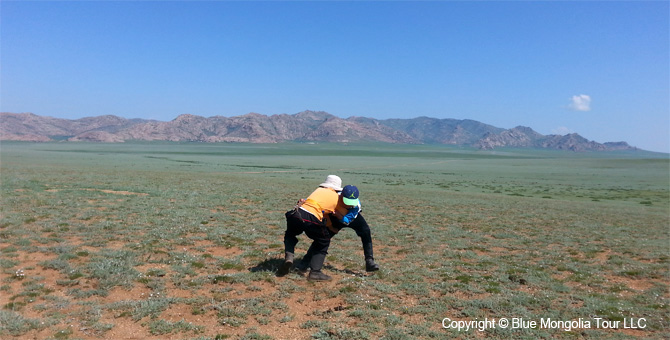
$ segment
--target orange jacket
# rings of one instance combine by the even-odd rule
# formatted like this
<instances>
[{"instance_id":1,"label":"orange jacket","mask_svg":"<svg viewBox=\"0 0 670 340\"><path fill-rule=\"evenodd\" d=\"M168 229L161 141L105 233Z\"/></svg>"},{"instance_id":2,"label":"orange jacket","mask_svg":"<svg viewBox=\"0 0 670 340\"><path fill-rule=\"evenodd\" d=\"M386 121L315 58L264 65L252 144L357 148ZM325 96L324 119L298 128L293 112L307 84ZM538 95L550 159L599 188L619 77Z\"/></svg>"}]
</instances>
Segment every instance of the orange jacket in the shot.
<instances>
[{"instance_id":1,"label":"orange jacket","mask_svg":"<svg viewBox=\"0 0 670 340\"><path fill-rule=\"evenodd\" d=\"M339 196L334 189L319 187L309 196L300 208L316 216L319 220L323 221L324 217L324 213L327 214L334 212L338 202Z\"/></svg>"}]
</instances>

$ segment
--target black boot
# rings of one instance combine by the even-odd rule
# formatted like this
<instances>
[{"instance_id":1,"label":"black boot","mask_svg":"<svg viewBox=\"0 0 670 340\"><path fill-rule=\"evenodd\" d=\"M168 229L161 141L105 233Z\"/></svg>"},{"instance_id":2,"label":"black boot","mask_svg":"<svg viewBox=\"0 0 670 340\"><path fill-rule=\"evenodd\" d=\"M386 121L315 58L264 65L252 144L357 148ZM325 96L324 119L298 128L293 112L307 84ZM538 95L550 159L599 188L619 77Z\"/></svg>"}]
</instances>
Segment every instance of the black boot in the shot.
<instances>
[{"instance_id":1,"label":"black boot","mask_svg":"<svg viewBox=\"0 0 670 340\"><path fill-rule=\"evenodd\" d=\"M313 254L310 262L310 266L311 270L308 276L308 280L321 281L328 281L332 279L331 277L323 273L321 270L325 261L326 254L318 253L317 254Z\"/></svg>"},{"instance_id":2,"label":"black boot","mask_svg":"<svg viewBox=\"0 0 670 340\"><path fill-rule=\"evenodd\" d=\"M308 276L308 280L317 281L329 281L333 279L319 270L311 270Z\"/></svg>"},{"instance_id":3,"label":"black boot","mask_svg":"<svg viewBox=\"0 0 670 340\"><path fill-rule=\"evenodd\" d=\"M294 258L294 254L291 252L285 252L285 262L281 265L276 274L276 276L281 277L282 277L288 274L293 265Z\"/></svg>"},{"instance_id":4,"label":"black boot","mask_svg":"<svg viewBox=\"0 0 670 340\"><path fill-rule=\"evenodd\" d=\"M310 268L311 264L311 260L313 256L314 252L313 247L314 249L314 244L312 244L305 255L303 257L295 266L301 274L306 274L307 272Z\"/></svg>"},{"instance_id":5,"label":"black boot","mask_svg":"<svg viewBox=\"0 0 670 340\"><path fill-rule=\"evenodd\" d=\"M366 267L366 271L369 272L375 271L379 270L379 265L375 263L373 256L373 248L371 240L367 242L363 241L363 247L365 259Z\"/></svg>"},{"instance_id":6,"label":"black boot","mask_svg":"<svg viewBox=\"0 0 670 340\"><path fill-rule=\"evenodd\" d=\"M373 258L367 258L365 262L366 262L366 271L369 272L377 271L380 269L379 265L375 263Z\"/></svg>"},{"instance_id":7,"label":"black boot","mask_svg":"<svg viewBox=\"0 0 670 340\"><path fill-rule=\"evenodd\" d=\"M310 262L311 256L309 259L305 257L303 257L303 259L295 264L295 267L300 273L301 274L305 275L310 268Z\"/></svg>"}]
</instances>

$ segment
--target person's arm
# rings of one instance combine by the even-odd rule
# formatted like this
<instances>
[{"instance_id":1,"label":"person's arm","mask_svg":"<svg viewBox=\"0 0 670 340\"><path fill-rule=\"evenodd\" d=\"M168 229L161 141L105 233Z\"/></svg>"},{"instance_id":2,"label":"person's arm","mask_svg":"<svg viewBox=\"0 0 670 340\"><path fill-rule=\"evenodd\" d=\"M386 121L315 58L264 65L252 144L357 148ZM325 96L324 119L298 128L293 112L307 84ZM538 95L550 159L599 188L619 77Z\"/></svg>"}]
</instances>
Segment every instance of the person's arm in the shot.
<instances>
[{"instance_id":1,"label":"person's arm","mask_svg":"<svg viewBox=\"0 0 670 340\"><path fill-rule=\"evenodd\" d=\"M357 217L360 210L360 206L358 206L348 210L348 213L341 218L341 222L345 225L348 225Z\"/></svg>"}]
</instances>

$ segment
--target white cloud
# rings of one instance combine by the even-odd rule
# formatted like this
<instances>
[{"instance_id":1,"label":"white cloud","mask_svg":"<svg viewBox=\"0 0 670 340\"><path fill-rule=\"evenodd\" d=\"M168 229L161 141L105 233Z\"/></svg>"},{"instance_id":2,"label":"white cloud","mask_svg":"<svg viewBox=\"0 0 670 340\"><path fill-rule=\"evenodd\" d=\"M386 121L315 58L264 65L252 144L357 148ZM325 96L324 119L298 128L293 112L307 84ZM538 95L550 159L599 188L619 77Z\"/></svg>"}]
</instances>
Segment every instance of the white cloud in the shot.
<instances>
[{"instance_id":1,"label":"white cloud","mask_svg":"<svg viewBox=\"0 0 670 340\"><path fill-rule=\"evenodd\" d=\"M560 126L551 130L552 135L553 134L560 135L566 135L572 133L573 131L567 127L561 126Z\"/></svg>"},{"instance_id":2,"label":"white cloud","mask_svg":"<svg viewBox=\"0 0 670 340\"><path fill-rule=\"evenodd\" d=\"M568 107L573 110L578 111L590 111L591 109L590 104L591 106L591 98L589 95L581 94L582 95L577 95L573 96L570 100L571 102L569 106Z\"/></svg>"}]
</instances>

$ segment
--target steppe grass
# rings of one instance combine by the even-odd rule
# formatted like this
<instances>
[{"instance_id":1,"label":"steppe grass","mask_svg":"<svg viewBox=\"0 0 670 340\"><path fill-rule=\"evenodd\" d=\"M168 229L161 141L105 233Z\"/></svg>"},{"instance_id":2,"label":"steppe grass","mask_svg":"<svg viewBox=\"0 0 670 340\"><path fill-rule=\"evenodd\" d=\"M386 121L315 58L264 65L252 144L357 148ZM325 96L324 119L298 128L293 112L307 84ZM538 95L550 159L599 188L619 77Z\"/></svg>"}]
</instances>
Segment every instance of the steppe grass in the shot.
<instances>
[{"instance_id":1,"label":"steppe grass","mask_svg":"<svg viewBox=\"0 0 670 340\"><path fill-rule=\"evenodd\" d=\"M490 152L442 146L303 144L260 145L242 144L140 143L114 144L54 143L3 143L1 147L0 270L0 336L50 338L123 338L125 328L142 338L217 339L351 339L506 338L665 338L670 327L669 294L670 231L669 162L667 156L648 153L575 153L505 149ZM364 216L372 228L376 259L383 269L373 274L365 273L360 240L350 228L334 237L324 269L335 278L331 283L312 283L296 272L279 279L274 274L283 258L284 212L313 190L330 173L360 187ZM460 331L441 327L444 318L464 321L507 318L591 321L591 329L502 329ZM594 318L620 323L645 318L645 329L597 329ZM296 254L302 257L310 243L303 234Z\"/></svg>"}]
</instances>

